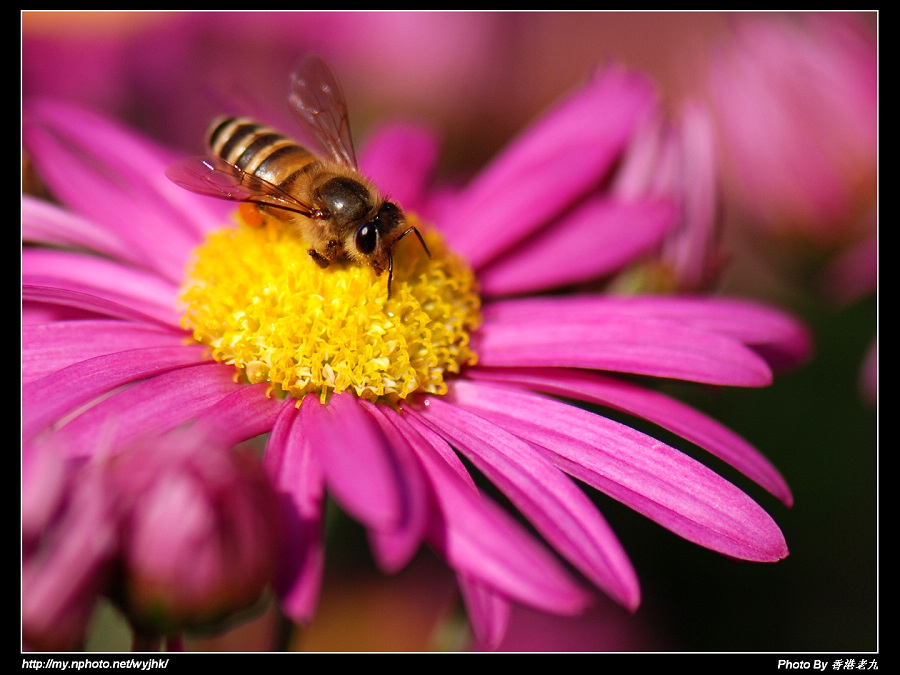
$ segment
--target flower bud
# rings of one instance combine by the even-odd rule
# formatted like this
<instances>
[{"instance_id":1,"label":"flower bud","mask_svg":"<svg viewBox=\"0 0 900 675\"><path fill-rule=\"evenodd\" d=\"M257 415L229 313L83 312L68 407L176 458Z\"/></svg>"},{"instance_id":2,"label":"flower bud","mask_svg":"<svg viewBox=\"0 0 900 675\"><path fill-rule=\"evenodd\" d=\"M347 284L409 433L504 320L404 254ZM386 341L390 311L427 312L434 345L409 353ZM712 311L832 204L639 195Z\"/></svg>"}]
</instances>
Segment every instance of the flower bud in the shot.
<instances>
[{"instance_id":1,"label":"flower bud","mask_svg":"<svg viewBox=\"0 0 900 675\"><path fill-rule=\"evenodd\" d=\"M109 582L109 565L114 549L114 529L107 500L97 475L91 466L82 466L64 459L52 444L38 443L23 447L22 488L22 630L23 649L45 651L68 651L80 648L86 636L87 628L97 599Z\"/></svg>"},{"instance_id":2,"label":"flower bud","mask_svg":"<svg viewBox=\"0 0 900 675\"><path fill-rule=\"evenodd\" d=\"M106 479L119 513L121 578L115 597L138 632L161 635L196 628L212 629L216 623L256 603L272 578L278 556L280 520L277 499L257 459L247 451L224 449L188 433L175 433L140 443L112 461Z\"/></svg>"}]
</instances>

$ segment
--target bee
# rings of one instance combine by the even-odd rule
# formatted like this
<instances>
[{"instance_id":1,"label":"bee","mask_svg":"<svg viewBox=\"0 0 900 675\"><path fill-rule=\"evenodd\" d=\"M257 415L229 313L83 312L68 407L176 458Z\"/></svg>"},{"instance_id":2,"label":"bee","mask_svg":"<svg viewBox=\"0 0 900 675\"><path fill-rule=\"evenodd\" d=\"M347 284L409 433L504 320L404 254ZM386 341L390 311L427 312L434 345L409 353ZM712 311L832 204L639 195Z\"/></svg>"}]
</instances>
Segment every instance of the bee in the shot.
<instances>
[{"instance_id":1,"label":"bee","mask_svg":"<svg viewBox=\"0 0 900 675\"><path fill-rule=\"evenodd\" d=\"M415 234L427 254L432 257L421 234L415 226L408 225L402 209L383 195L368 178L359 172L351 136L345 100L339 82L325 62L312 54L301 60L290 76L289 105L301 124L324 150L322 157L275 130L244 117L224 117L213 121L208 132L209 157L186 158L167 169L167 176L178 185L199 194L254 205L262 214L297 228L309 246L308 254L323 269L340 260L371 265L379 276L387 269L387 293L390 298L393 270L393 252L399 241L410 233Z\"/></svg>"}]
</instances>

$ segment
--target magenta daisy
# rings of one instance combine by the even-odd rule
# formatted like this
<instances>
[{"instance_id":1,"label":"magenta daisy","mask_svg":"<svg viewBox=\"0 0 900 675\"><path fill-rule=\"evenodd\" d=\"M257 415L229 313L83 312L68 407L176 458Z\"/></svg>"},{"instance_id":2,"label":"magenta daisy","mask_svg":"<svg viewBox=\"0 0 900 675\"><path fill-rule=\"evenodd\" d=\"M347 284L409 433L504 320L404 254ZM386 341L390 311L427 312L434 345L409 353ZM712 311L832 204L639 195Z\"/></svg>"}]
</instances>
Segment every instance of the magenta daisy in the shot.
<instances>
[{"instance_id":1,"label":"magenta daisy","mask_svg":"<svg viewBox=\"0 0 900 675\"><path fill-rule=\"evenodd\" d=\"M438 151L433 137L407 125L388 128L370 142L359 164L407 213L427 241L430 259L414 237L406 237L395 251L392 293L368 265L317 267L299 241L280 230L230 221L229 204L191 194L168 181L164 171L175 157L100 118L58 103L31 101L25 109L24 145L49 189L65 207L23 196L24 240L23 261L23 424L25 440L52 433L73 457L91 457L101 436L107 448L188 424L228 446L267 433L264 465L284 500L289 531L276 589L284 612L296 621L312 620L323 569L323 512L327 496L366 527L376 561L386 572L402 568L424 543L438 551L455 571L478 642L494 646L502 637L512 601L562 615L580 612L590 603L593 585L632 611L641 601L637 577L623 548L578 481L611 496L688 540L737 559L775 562L788 554L784 537L772 518L746 493L691 457L647 434L570 403L574 399L648 419L731 464L789 506L792 494L776 469L748 443L703 414L651 388L652 378L734 386L766 386L773 379L770 363L797 362L808 356L811 342L803 326L776 309L746 301L700 296L616 296L598 292L547 294L609 276L655 250L679 218L680 204L653 194L625 195L611 186L640 129L658 120L657 98L646 80L613 67L599 74L522 135L463 189L432 190L427 183ZM483 477L495 485L530 527L486 496L478 486Z\"/></svg>"}]
</instances>

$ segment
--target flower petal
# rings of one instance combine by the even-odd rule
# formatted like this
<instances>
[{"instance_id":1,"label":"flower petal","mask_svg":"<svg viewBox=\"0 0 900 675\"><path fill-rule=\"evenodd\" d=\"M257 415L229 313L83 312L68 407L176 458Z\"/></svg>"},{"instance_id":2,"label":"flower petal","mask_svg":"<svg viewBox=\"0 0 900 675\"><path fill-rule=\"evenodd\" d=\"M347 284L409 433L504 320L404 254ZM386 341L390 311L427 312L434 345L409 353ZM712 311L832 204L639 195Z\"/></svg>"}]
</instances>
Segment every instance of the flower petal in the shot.
<instances>
[{"instance_id":1,"label":"flower petal","mask_svg":"<svg viewBox=\"0 0 900 675\"><path fill-rule=\"evenodd\" d=\"M449 447L446 441L416 414L389 417L407 438L420 461L436 501L437 510L430 526L429 541L459 573L475 578L509 598L555 613L570 614L580 612L589 604L590 595L574 581L562 565L510 515L479 492L471 481L463 477L442 458Z\"/></svg>"},{"instance_id":2,"label":"flower petal","mask_svg":"<svg viewBox=\"0 0 900 675\"><path fill-rule=\"evenodd\" d=\"M619 423L540 395L504 386L457 381L453 393L457 406L472 410L508 428L518 436L547 450L557 464L575 477L591 485L690 541L733 557L760 562L772 562L785 557L788 552L782 533L769 515L743 492L698 462L657 440Z\"/></svg>"},{"instance_id":3,"label":"flower petal","mask_svg":"<svg viewBox=\"0 0 900 675\"><path fill-rule=\"evenodd\" d=\"M305 397L300 408L300 423L306 442L314 448L323 468L329 490L339 504L352 516L369 528L390 531L396 529L404 517L403 484L399 477L392 451L372 419L360 409L358 401L354 396L345 393L332 396L328 403L323 405L314 395Z\"/></svg>"},{"instance_id":4,"label":"flower petal","mask_svg":"<svg viewBox=\"0 0 900 675\"><path fill-rule=\"evenodd\" d=\"M790 489L777 469L760 453L743 439L722 424L685 404L662 394L630 383L594 373L564 369L488 369L475 367L467 370L467 377L513 383L555 395L597 403L644 418L680 435L728 463L765 488L788 506L792 506L793 500Z\"/></svg>"},{"instance_id":5,"label":"flower petal","mask_svg":"<svg viewBox=\"0 0 900 675\"><path fill-rule=\"evenodd\" d=\"M39 295L46 294L50 302L27 300L23 299L21 304L22 320L23 325L33 325L51 323L60 321L108 319L107 315L68 305L54 303L53 298L61 293L56 289L36 289L32 288L29 293Z\"/></svg>"},{"instance_id":6,"label":"flower petal","mask_svg":"<svg viewBox=\"0 0 900 675\"><path fill-rule=\"evenodd\" d=\"M322 537L322 523L325 486L324 474L313 450L300 431L298 412L292 399L282 403L278 418L269 437L263 462L268 475L282 498L282 512L287 532L283 548L284 553L275 583L282 610L295 621L310 622L315 612L324 570L324 551Z\"/></svg>"},{"instance_id":7,"label":"flower petal","mask_svg":"<svg viewBox=\"0 0 900 675\"><path fill-rule=\"evenodd\" d=\"M398 479L403 483L399 494L403 501L404 518L394 530L370 530L369 535L373 553L381 568L388 572L398 571L410 561L423 541L430 512L429 506L431 497L420 466L408 441L388 419L392 411L386 408L361 399L360 406L375 419L391 448L398 472Z\"/></svg>"},{"instance_id":8,"label":"flower petal","mask_svg":"<svg viewBox=\"0 0 900 675\"><path fill-rule=\"evenodd\" d=\"M560 471L542 454L501 427L442 399L430 397L427 408L418 416L437 429L510 499L548 541L583 573L620 604L632 610L639 605L639 590L636 576L628 558L612 531L582 490Z\"/></svg>"},{"instance_id":9,"label":"flower petal","mask_svg":"<svg viewBox=\"0 0 900 675\"><path fill-rule=\"evenodd\" d=\"M29 322L33 323L42 317L45 319L50 316L49 310L56 308L60 316L66 318L76 318L80 315L89 318L109 317L147 323L153 323L171 326L175 325L173 320L176 316L171 310L158 313L154 307L144 306L136 309L124 302L122 297L113 292L88 288L55 279L40 277L22 276L22 300L29 308ZM36 319L33 309L37 305L44 305L44 310Z\"/></svg>"},{"instance_id":10,"label":"flower petal","mask_svg":"<svg viewBox=\"0 0 900 675\"><path fill-rule=\"evenodd\" d=\"M795 366L809 359L813 350L813 341L809 330L803 322L781 309L748 299L693 296L680 296L659 298L651 296L636 296L625 298L609 298L600 311L627 314L644 314L686 323L697 328L731 337L750 347L775 367Z\"/></svg>"},{"instance_id":11,"label":"flower petal","mask_svg":"<svg viewBox=\"0 0 900 675\"><path fill-rule=\"evenodd\" d=\"M43 529L39 549L23 552L21 581L22 593L21 615L23 638L26 647L42 651L74 651L79 649L97 597L108 590L109 571L117 544L116 520L111 517L109 499L95 473L88 468L83 471L70 471L63 486L65 505Z\"/></svg>"},{"instance_id":12,"label":"flower petal","mask_svg":"<svg viewBox=\"0 0 900 675\"><path fill-rule=\"evenodd\" d=\"M635 128L655 105L655 93L647 80L621 69L607 68L583 88L543 117L493 161L454 202L451 209L437 223L449 236L455 250L465 256L474 268L478 268L510 246L559 216L580 197L596 186L622 152Z\"/></svg>"},{"instance_id":13,"label":"flower petal","mask_svg":"<svg viewBox=\"0 0 900 675\"><path fill-rule=\"evenodd\" d=\"M146 269L153 270L174 282L182 277L184 261L203 233L216 224L225 222L226 204L201 199L174 185L165 177L165 169L174 159L133 133L76 106L49 100L30 100L23 111L23 144L43 179L57 198L74 210L100 223L121 238L128 246L129 255L125 259ZM122 228L122 217L129 218L129 227Z\"/></svg>"},{"instance_id":14,"label":"flower petal","mask_svg":"<svg viewBox=\"0 0 900 675\"><path fill-rule=\"evenodd\" d=\"M56 433L69 455L86 457L101 453L113 453L130 442L146 434L162 434L192 419L244 386L234 381L231 369L210 361L197 366L189 366L166 372L138 382L109 396L85 411L59 429ZM218 434L215 438L217 444L222 435Z\"/></svg>"},{"instance_id":15,"label":"flower petal","mask_svg":"<svg viewBox=\"0 0 900 675\"><path fill-rule=\"evenodd\" d=\"M268 396L266 392L269 385L265 382L257 384L240 386L200 414L194 423L193 430L198 434L206 433L224 447L229 447L269 432L273 428L283 403L280 399Z\"/></svg>"},{"instance_id":16,"label":"flower petal","mask_svg":"<svg viewBox=\"0 0 900 675\"><path fill-rule=\"evenodd\" d=\"M563 366L607 370L733 386L764 386L772 383L771 371L762 358L736 340L711 331L698 329L687 323L659 318L651 312L615 312L616 303L600 298L554 298L494 302L484 308L484 325L472 340L481 365L489 366ZM607 314L601 311L608 306L612 309Z\"/></svg>"},{"instance_id":17,"label":"flower petal","mask_svg":"<svg viewBox=\"0 0 900 675\"><path fill-rule=\"evenodd\" d=\"M147 347L165 346L172 347L183 345L185 336L182 331L174 331L153 325L106 319L89 320L59 321L50 323L22 325L22 367L23 383L27 383L83 360L116 352Z\"/></svg>"},{"instance_id":18,"label":"flower petal","mask_svg":"<svg viewBox=\"0 0 900 675\"><path fill-rule=\"evenodd\" d=\"M23 386L22 398L23 416L23 439L28 439L76 408L121 386L177 368L207 362L203 347L182 345L177 347L149 347L100 356L76 363Z\"/></svg>"},{"instance_id":19,"label":"flower petal","mask_svg":"<svg viewBox=\"0 0 900 675\"><path fill-rule=\"evenodd\" d=\"M22 241L91 250L119 260L127 260L130 256L129 247L112 231L99 225L94 221L62 208L52 203L23 194L22 199Z\"/></svg>"},{"instance_id":20,"label":"flower petal","mask_svg":"<svg viewBox=\"0 0 900 675\"><path fill-rule=\"evenodd\" d=\"M487 295L502 295L547 289L587 280L609 274L659 244L662 237L675 221L676 210L672 204L659 201L617 202L600 197L587 201L543 231L534 234L504 255L487 264L479 273L479 282Z\"/></svg>"},{"instance_id":21,"label":"flower petal","mask_svg":"<svg viewBox=\"0 0 900 675\"><path fill-rule=\"evenodd\" d=\"M496 649L505 635L510 615L510 603L491 588L480 582L463 574L458 574L457 579L467 611L470 627L478 644L486 649Z\"/></svg>"},{"instance_id":22,"label":"flower petal","mask_svg":"<svg viewBox=\"0 0 900 675\"><path fill-rule=\"evenodd\" d=\"M115 262L72 252L42 249L25 249L22 256L22 295L24 300L37 300L67 304L98 312L106 311L132 320L150 320L168 326L179 327L179 317L175 310L177 286L149 273Z\"/></svg>"},{"instance_id":23,"label":"flower petal","mask_svg":"<svg viewBox=\"0 0 900 675\"><path fill-rule=\"evenodd\" d=\"M407 124L396 124L378 130L368 138L359 161L361 170L393 200L406 209L419 212L423 209L428 179L432 174L438 159L439 141L434 133L424 128Z\"/></svg>"}]
</instances>

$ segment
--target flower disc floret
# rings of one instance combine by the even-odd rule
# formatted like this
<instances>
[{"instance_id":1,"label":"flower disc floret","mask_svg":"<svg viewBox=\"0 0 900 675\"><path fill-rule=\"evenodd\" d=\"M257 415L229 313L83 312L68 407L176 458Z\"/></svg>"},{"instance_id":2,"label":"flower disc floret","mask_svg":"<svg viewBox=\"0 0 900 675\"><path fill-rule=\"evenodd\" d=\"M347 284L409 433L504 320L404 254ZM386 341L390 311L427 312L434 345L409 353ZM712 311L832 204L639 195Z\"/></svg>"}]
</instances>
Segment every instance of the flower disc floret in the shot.
<instances>
[{"instance_id":1,"label":"flower disc floret","mask_svg":"<svg viewBox=\"0 0 900 675\"><path fill-rule=\"evenodd\" d=\"M441 237L409 215L410 223L424 232L431 259L412 235L400 241L394 252L394 274L389 298L386 273L378 277L371 267L347 262L320 268L308 253L308 245L295 233L271 223L255 228L242 223L212 232L191 260L181 298L184 310L183 325L192 331L195 340L210 347L214 360L231 365L250 383L269 382L269 392L301 399L312 392L325 402L332 394L350 390L365 400L395 402L417 392L439 394L446 392L445 374L459 372L462 366L477 360L469 344L469 333L480 324L480 302L474 276L464 261L446 248Z\"/></svg>"}]
</instances>

